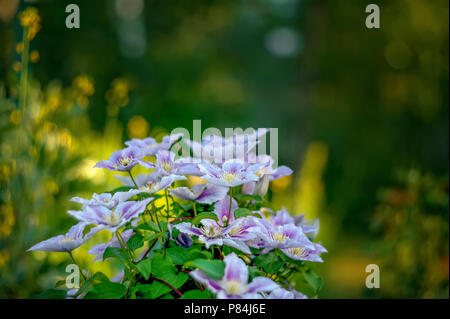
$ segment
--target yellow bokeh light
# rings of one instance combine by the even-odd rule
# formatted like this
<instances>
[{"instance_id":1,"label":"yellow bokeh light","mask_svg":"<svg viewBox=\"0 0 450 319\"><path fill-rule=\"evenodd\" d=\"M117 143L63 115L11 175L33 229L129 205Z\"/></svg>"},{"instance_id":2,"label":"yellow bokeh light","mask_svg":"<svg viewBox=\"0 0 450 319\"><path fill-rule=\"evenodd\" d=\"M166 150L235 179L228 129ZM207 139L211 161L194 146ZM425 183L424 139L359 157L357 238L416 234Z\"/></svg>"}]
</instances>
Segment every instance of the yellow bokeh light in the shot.
<instances>
[{"instance_id":1,"label":"yellow bokeh light","mask_svg":"<svg viewBox=\"0 0 450 319\"><path fill-rule=\"evenodd\" d=\"M128 134L131 138L142 138L146 137L149 131L149 125L145 118L141 116L133 116L128 122L127 126Z\"/></svg>"}]
</instances>

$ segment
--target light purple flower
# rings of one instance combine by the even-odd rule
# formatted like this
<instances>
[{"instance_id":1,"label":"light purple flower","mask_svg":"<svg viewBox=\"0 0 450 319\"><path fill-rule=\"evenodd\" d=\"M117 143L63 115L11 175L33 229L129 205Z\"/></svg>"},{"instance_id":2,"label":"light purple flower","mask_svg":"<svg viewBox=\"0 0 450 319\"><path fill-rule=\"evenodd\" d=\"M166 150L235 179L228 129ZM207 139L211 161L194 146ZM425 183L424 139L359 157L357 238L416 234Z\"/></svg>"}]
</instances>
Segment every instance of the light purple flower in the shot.
<instances>
[{"instance_id":1,"label":"light purple flower","mask_svg":"<svg viewBox=\"0 0 450 319\"><path fill-rule=\"evenodd\" d=\"M282 252L292 259L297 260L309 261L314 262L323 262L322 258L320 256L321 253L327 253L327 250L321 245L317 243L313 243L313 248L298 246L300 247L295 247L283 249L280 250L284 251Z\"/></svg>"},{"instance_id":2,"label":"light purple flower","mask_svg":"<svg viewBox=\"0 0 450 319\"><path fill-rule=\"evenodd\" d=\"M228 192L228 188L212 184L195 184L192 188L192 190L186 187L180 187L169 190L170 194L178 198L183 200L187 200L196 201L203 204L212 204L223 199Z\"/></svg>"},{"instance_id":3,"label":"light purple flower","mask_svg":"<svg viewBox=\"0 0 450 319\"><path fill-rule=\"evenodd\" d=\"M109 247L113 247L117 248L121 247L119 242L116 236L114 235L112 239L107 243L104 243L96 245L90 248L91 249L87 252L90 254L95 256L96 257L92 260L95 261L99 261L103 259L103 257L105 250ZM133 234L134 233L132 229L129 229L122 232L121 235L125 241L126 243L129 239Z\"/></svg>"},{"instance_id":4,"label":"light purple flower","mask_svg":"<svg viewBox=\"0 0 450 319\"><path fill-rule=\"evenodd\" d=\"M139 192L155 193L159 191L169 187L176 181L180 180L184 180L188 179L184 176L172 175L165 176L156 171L149 174L140 174L134 178L138 187ZM113 175L115 177L123 182L125 186L135 186L130 177L128 177L117 175Z\"/></svg>"},{"instance_id":5,"label":"light purple flower","mask_svg":"<svg viewBox=\"0 0 450 319\"><path fill-rule=\"evenodd\" d=\"M139 164L146 168L150 169L154 169L163 175L200 175L198 164L194 163L190 158L183 158L175 159L176 154L167 150L161 150L156 153L156 163L151 162L139 161Z\"/></svg>"},{"instance_id":6,"label":"light purple flower","mask_svg":"<svg viewBox=\"0 0 450 319\"><path fill-rule=\"evenodd\" d=\"M221 200L216 203L213 212L217 215L219 220L218 223L221 226L234 222L235 218L234 217L234 213L238 208L238 204L234 198L232 199L231 206L231 213L230 210L230 196L227 195Z\"/></svg>"},{"instance_id":7,"label":"light purple flower","mask_svg":"<svg viewBox=\"0 0 450 319\"><path fill-rule=\"evenodd\" d=\"M142 139L133 139L124 143L126 145L131 147L135 147L141 150L144 156L154 156L158 151L163 150L169 150L173 143L177 141L177 140L184 135L182 133L167 135L163 137L161 143L157 143L155 139L150 137Z\"/></svg>"},{"instance_id":8,"label":"light purple flower","mask_svg":"<svg viewBox=\"0 0 450 319\"><path fill-rule=\"evenodd\" d=\"M129 141L125 142L125 145L139 149L140 149L144 156L154 156L156 153L160 148L160 144L158 144L154 138L148 137L149 138L140 139L136 139L136 138Z\"/></svg>"},{"instance_id":9,"label":"light purple flower","mask_svg":"<svg viewBox=\"0 0 450 319\"><path fill-rule=\"evenodd\" d=\"M248 284L249 275L247 266L234 252L224 257L225 269L223 278L219 280L208 278L204 272L199 270L190 271L190 274L195 280L207 286L207 287L211 292L215 293L218 299L257 299L262 298L261 293L270 292L280 286L272 280L266 277L255 277L252 282Z\"/></svg>"},{"instance_id":10,"label":"light purple flower","mask_svg":"<svg viewBox=\"0 0 450 319\"><path fill-rule=\"evenodd\" d=\"M303 224L303 218L292 218L287 210L283 207L281 210L277 211L276 215L271 215L269 220L265 219L255 219L254 221L261 226L257 230L257 238L245 243L249 246L256 248L265 248L261 253L266 253L273 249L279 248L285 254L292 259L316 262L324 262L319 255L328 251L320 244L311 242L310 238L305 235L304 228L308 231L315 231L316 228ZM296 222L299 224L294 224Z\"/></svg>"},{"instance_id":11,"label":"light purple flower","mask_svg":"<svg viewBox=\"0 0 450 319\"><path fill-rule=\"evenodd\" d=\"M305 295L299 292L292 289L293 290L287 290L280 286L279 288L275 289L269 294L265 294L266 299L307 299L309 298Z\"/></svg>"},{"instance_id":12,"label":"light purple flower","mask_svg":"<svg viewBox=\"0 0 450 319\"><path fill-rule=\"evenodd\" d=\"M229 246L237 249L245 253L250 254L251 252L249 247L244 243L248 241L256 238L253 228L254 228L254 224L248 222L248 218L240 218L232 222L226 227L221 227L214 219L203 219L200 221L201 225L200 227L192 226L191 223L185 222L174 225L174 227L184 234L198 236L198 240L204 243L207 249L212 245L222 246L223 245Z\"/></svg>"},{"instance_id":13,"label":"light purple flower","mask_svg":"<svg viewBox=\"0 0 450 319\"><path fill-rule=\"evenodd\" d=\"M28 249L27 251L40 251L63 252L70 252L80 246L90 238L92 234L90 235L83 236L84 227L88 224L81 222L71 227L69 231L64 235L59 235L46 240L39 243Z\"/></svg>"},{"instance_id":14,"label":"light purple flower","mask_svg":"<svg viewBox=\"0 0 450 319\"><path fill-rule=\"evenodd\" d=\"M253 173L261 168L261 164L256 164L245 167L246 165L240 160L229 160L224 163L222 167L206 163L199 164L200 171L206 174L200 177L206 180L211 183L218 185L229 187L235 187L251 181L258 181L260 178Z\"/></svg>"},{"instance_id":15,"label":"light purple flower","mask_svg":"<svg viewBox=\"0 0 450 319\"><path fill-rule=\"evenodd\" d=\"M106 168L113 171L130 171L133 167L137 165L139 160L141 160L144 155L138 148L132 147L127 147L127 148L113 152L109 159L98 162L94 167Z\"/></svg>"},{"instance_id":16,"label":"light purple flower","mask_svg":"<svg viewBox=\"0 0 450 319\"><path fill-rule=\"evenodd\" d=\"M177 245L185 248L189 248L192 245L193 241L189 235L182 233L180 233L177 237L175 241Z\"/></svg>"},{"instance_id":17,"label":"light purple flower","mask_svg":"<svg viewBox=\"0 0 450 319\"><path fill-rule=\"evenodd\" d=\"M113 211L103 206L95 206L89 205L85 207L80 211L68 211L68 213L77 219L87 224L98 225L89 232L93 234L101 230L106 229L115 232L121 227L138 216L140 214L145 211L146 207L154 198L148 198L141 201L129 201L120 203Z\"/></svg>"},{"instance_id":18,"label":"light purple flower","mask_svg":"<svg viewBox=\"0 0 450 319\"><path fill-rule=\"evenodd\" d=\"M214 135L210 135L203 138L201 142L194 141L190 141L190 146L195 157L207 162L219 165L229 160L236 159L247 162L248 158L248 154L252 151L259 142L259 139L263 137L268 131L267 129L259 129L251 134L235 134L229 137L225 137Z\"/></svg>"},{"instance_id":19,"label":"light purple flower","mask_svg":"<svg viewBox=\"0 0 450 319\"><path fill-rule=\"evenodd\" d=\"M70 201L78 203L84 206L91 205L97 205L104 206L107 208L111 209L115 207L120 203L126 201L132 197L139 193L139 191L135 189L132 189L126 192L116 192L115 194L107 193L98 194L94 193L91 199L86 199L78 197L73 197Z\"/></svg>"},{"instance_id":20,"label":"light purple flower","mask_svg":"<svg viewBox=\"0 0 450 319\"><path fill-rule=\"evenodd\" d=\"M160 144L160 150L169 150L176 141L182 137L183 137L183 133L175 133L177 134L172 134L164 136Z\"/></svg>"},{"instance_id":21,"label":"light purple flower","mask_svg":"<svg viewBox=\"0 0 450 319\"><path fill-rule=\"evenodd\" d=\"M280 226L288 224L294 224L297 226L302 228L303 232L311 238L315 238L319 229L319 220L317 219L311 222L306 222L304 219L305 215L297 215L293 217L291 215L284 206L281 210L277 211L275 215L270 216L270 219L275 226Z\"/></svg>"},{"instance_id":22,"label":"light purple flower","mask_svg":"<svg viewBox=\"0 0 450 319\"><path fill-rule=\"evenodd\" d=\"M299 247L303 247L311 249L315 248L314 244L306 237L301 228L296 226L293 224L287 224L279 226L275 226L269 221L265 219L253 219L253 221L260 226L255 228L255 232L260 241L253 241L247 242L248 245L255 248L265 247L262 253L266 253L273 249L282 249Z\"/></svg>"},{"instance_id":23,"label":"light purple flower","mask_svg":"<svg viewBox=\"0 0 450 319\"><path fill-rule=\"evenodd\" d=\"M272 157L268 155L257 155L253 153L249 155L249 163L262 164L261 168L254 173L260 178L257 182L251 182L244 184L243 189L243 194L258 195L264 197L267 192L270 182L279 178L289 175L293 173L292 169L286 166L280 166L274 170L273 165L274 161Z\"/></svg>"}]
</instances>

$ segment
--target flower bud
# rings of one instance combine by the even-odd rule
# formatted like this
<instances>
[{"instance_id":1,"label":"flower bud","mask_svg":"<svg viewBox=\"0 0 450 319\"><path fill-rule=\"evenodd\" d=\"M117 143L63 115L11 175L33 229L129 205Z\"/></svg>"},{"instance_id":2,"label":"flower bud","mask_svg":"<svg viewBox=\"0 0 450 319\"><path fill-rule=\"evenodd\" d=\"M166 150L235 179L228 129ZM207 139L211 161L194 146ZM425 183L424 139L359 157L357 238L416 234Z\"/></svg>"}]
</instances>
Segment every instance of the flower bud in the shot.
<instances>
[{"instance_id":1,"label":"flower bud","mask_svg":"<svg viewBox=\"0 0 450 319\"><path fill-rule=\"evenodd\" d=\"M193 241L189 235L182 233L178 235L176 239L176 244L185 248L189 248L192 245Z\"/></svg>"},{"instance_id":2,"label":"flower bud","mask_svg":"<svg viewBox=\"0 0 450 319\"><path fill-rule=\"evenodd\" d=\"M270 175L266 174L256 183L254 194L259 196L264 197L266 194L268 190L269 184L269 176Z\"/></svg>"}]
</instances>

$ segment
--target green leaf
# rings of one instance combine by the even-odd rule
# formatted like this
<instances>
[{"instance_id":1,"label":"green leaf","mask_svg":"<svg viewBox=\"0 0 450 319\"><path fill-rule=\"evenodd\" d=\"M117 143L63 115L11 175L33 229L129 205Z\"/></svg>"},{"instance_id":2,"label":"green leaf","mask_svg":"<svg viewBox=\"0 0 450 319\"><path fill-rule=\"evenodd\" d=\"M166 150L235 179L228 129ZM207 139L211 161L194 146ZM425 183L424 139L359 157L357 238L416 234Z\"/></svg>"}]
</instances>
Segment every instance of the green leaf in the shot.
<instances>
[{"instance_id":1,"label":"green leaf","mask_svg":"<svg viewBox=\"0 0 450 319\"><path fill-rule=\"evenodd\" d=\"M315 272L310 269L306 269L308 270L302 270L302 273L305 280L312 288L315 294L316 293L317 294L322 285L322 281L321 277L316 274Z\"/></svg>"},{"instance_id":2,"label":"green leaf","mask_svg":"<svg viewBox=\"0 0 450 319\"><path fill-rule=\"evenodd\" d=\"M161 233L149 233L145 235L144 239L147 241L152 241L163 236L165 234Z\"/></svg>"},{"instance_id":3,"label":"green leaf","mask_svg":"<svg viewBox=\"0 0 450 319\"><path fill-rule=\"evenodd\" d=\"M199 249L192 249L191 251L190 249L186 257L187 261L197 259L208 259L212 257L212 255L210 251L203 250Z\"/></svg>"},{"instance_id":4,"label":"green leaf","mask_svg":"<svg viewBox=\"0 0 450 319\"><path fill-rule=\"evenodd\" d=\"M152 264L151 266L153 275L159 278L164 279L167 275L175 273L177 271L173 264L173 262L170 257L157 253L152 259Z\"/></svg>"},{"instance_id":5,"label":"green leaf","mask_svg":"<svg viewBox=\"0 0 450 319\"><path fill-rule=\"evenodd\" d=\"M103 256L103 260L107 259L108 258L117 258L123 261L127 261L127 257L124 254L121 248L113 247L107 247L104 252Z\"/></svg>"},{"instance_id":6,"label":"green leaf","mask_svg":"<svg viewBox=\"0 0 450 319\"><path fill-rule=\"evenodd\" d=\"M147 224L139 224L139 225L135 227L135 229L147 231L154 231L154 229ZM160 229L156 230L159 231L159 230Z\"/></svg>"},{"instance_id":7,"label":"green leaf","mask_svg":"<svg viewBox=\"0 0 450 319\"><path fill-rule=\"evenodd\" d=\"M93 290L89 292L88 293L85 297L87 299L119 299L125 296L127 289L125 286L119 283L111 282L102 282L102 283L95 285Z\"/></svg>"},{"instance_id":8,"label":"green leaf","mask_svg":"<svg viewBox=\"0 0 450 319\"><path fill-rule=\"evenodd\" d=\"M173 286L173 287L177 289L181 287L189 278L189 275L183 272L179 272L178 274L172 274L168 276L165 278L160 278L162 279Z\"/></svg>"},{"instance_id":9,"label":"green leaf","mask_svg":"<svg viewBox=\"0 0 450 319\"><path fill-rule=\"evenodd\" d=\"M240 201L253 201L257 203L261 203L263 202L263 198L261 196L245 194L236 194L235 197Z\"/></svg>"},{"instance_id":10,"label":"green leaf","mask_svg":"<svg viewBox=\"0 0 450 319\"><path fill-rule=\"evenodd\" d=\"M172 291L172 289L164 284L157 281L156 281L151 284L150 295L148 298L156 299L157 298L171 291Z\"/></svg>"},{"instance_id":11,"label":"green leaf","mask_svg":"<svg viewBox=\"0 0 450 319\"><path fill-rule=\"evenodd\" d=\"M143 259L145 260L141 260L136 266L139 271L144 277L147 281L151 273L151 268L152 260L150 259Z\"/></svg>"},{"instance_id":12,"label":"green leaf","mask_svg":"<svg viewBox=\"0 0 450 319\"><path fill-rule=\"evenodd\" d=\"M153 286L151 284L147 284L138 283L135 287L131 288L134 293L139 292L143 295L143 298L147 299L151 299L151 290Z\"/></svg>"},{"instance_id":13,"label":"green leaf","mask_svg":"<svg viewBox=\"0 0 450 319\"><path fill-rule=\"evenodd\" d=\"M65 290L57 289L49 289L35 296L34 297L34 298L39 299L62 299L66 298L67 293Z\"/></svg>"},{"instance_id":14,"label":"green leaf","mask_svg":"<svg viewBox=\"0 0 450 319\"><path fill-rule=\"evenodd\" d=\"M273 251L266 254L260 255L259 255L253 259L253 263L257 266L262 267L265 272L269 272L269 267L270 269L272 274L273 272L273 267L275 263L275 261L277 261L276 253ZM271 266L270 266L272 263L272 269Z\"/></svg>"},{"instance_id":15,"label":"green leaf","mask_svg":"<svg viewBox=\"0 0 450 319\"><path fill-rule=\"evenodd\" d=\"M160 228L159 228L158 224L154 223L156 222L149 221L148 224L148 225L152 231L153 231L157 233L161 232Z\"/></svg>"},{"instance_id":16,"label":"green leaf","mask_svg":"<svg viewBox=\"0 0 450 319\"><path fill-rule=\"evenodd\" d=\"M203 292L200 290L191 290L184 293L182 299L209 299L211 298L211 294L208 290L204 290Z\"/></svg>"},{"instance_id":17,"label":"green leaf","mask_svg":"<svg viewBox=\"0 0 450 319\"><path fill-rule=\"evenodd\" d=\"M217 221L218 221L218 216L212 212L203 212L199 214L191 221L192 226L193 225L197 225L202 219L213 219Z\"/></svg>"},{"instance_id":18,"label":"green leaf","mask_svg":"<svg viewBox=\"0 0 450 319\"><path fill-rule=\"evenodd\" d=\"M129 239L127 243L128 248L131 250L135 250L143 246L143 237L139 234L135 233L137 234L133 234Z\"/></svg>"},{"instance_id":19,"label":"green leaf","mask_svg":"<svg viewBox=\"0 0 450 319\"><path fill-rule=\"evenodd\" d=\"M168 248L166 251L166 255L172 260L174 264L181 265L182 265L188 260L187 255L188 257L189 250L179 246L177 246L172 248Z\"/></svg>"},{"instance_id":20,"label":"green leaf","mask_svg":"<svg viewBox=\"0 0 450 319\"><path fill-rule=\"evenodd\" d=\"M259 218L261 217L259 214L255 213L251 210L244 208L239 208L235 210L234 215L235 219L242 217L250 216L259 217Z\"/></svg>"},{"instance_id":21,"label":"green leaf","mask_svg":"<svg viewBox=\"0 0 450 319\"><path fill-rule=\"evenodd\" d=\"M96 272L92 277L92 279L97 280L103 282L107 282L111 281L109 279L104 273L100 272Z\"/></svg>"},{"instance_id":22,"label":"green leaf","mask_svg":"<svg viewBox=\"0 0 450 319\"><path fill-rule=\"evenodd\" d=\"M201 270L205 272L207 276L213 278L218 279L222 278L224 274L224 270L225 266L224 263L218 260L198 259L193 260L193 264Z\"/></svg>"}]
</instances>

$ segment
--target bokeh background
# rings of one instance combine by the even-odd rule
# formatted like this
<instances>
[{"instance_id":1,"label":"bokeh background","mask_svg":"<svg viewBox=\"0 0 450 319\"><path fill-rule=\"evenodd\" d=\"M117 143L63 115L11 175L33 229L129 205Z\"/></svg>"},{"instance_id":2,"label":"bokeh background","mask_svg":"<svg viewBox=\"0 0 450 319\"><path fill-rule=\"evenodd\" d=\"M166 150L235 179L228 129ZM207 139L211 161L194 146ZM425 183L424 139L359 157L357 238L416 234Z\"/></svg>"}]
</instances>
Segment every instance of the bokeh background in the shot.
<instances>
[{"instance_id":1,"label":"bokeh background","mask_svg":"<svg viewBox=\"0 0 450 319\"><path fill-rule=\"evenodd\" d=\"M192 129L192 120L201 119L203 128L274 127L279 129L279 162L293 168L295 173L272 184L270 194L277 207L285 206L294 214L304 213L309 218L321 218L319 238L329 251L323 264L314 265L323 280L320 298L449 298L449 199L448 195L449 125L448 67L449 33L449 4L447 0L401 0L379 1L324 0L192 1L122 0L32 1L0 0L0 298L27 298L55 285L64 275L67 258L65 254L24 251L37 242L66 231L73 221L64 211L77 207L68 198L112 189L120 184L107 173L92 167L96 161L106 158L128 138L152 136L158 138L177 127ZM34 27L37 34L27 38L18 13L31 6L37 8L40 19ZM381 11L381 29L365 28L365 6L371 2L379 4ZM81 29L67 29L65 7L70 3L78 3L81 13ZM381 279L380 289L366 289L367 264L379 264ZM73 253L86 266L92 259L82 246ZM113 265L93 263L89 269L113 273Z\"/></svg>"}]
</instances>

